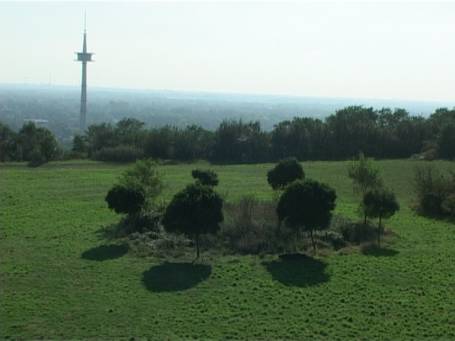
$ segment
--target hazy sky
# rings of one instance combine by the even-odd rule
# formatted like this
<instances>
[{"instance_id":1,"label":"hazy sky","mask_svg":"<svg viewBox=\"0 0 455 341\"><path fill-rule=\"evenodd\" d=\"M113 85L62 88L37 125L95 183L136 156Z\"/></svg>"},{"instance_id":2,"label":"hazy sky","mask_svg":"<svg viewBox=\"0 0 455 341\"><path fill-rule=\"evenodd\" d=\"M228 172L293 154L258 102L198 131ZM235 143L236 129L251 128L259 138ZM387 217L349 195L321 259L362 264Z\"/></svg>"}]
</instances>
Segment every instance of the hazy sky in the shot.
<instances>
[{"instance_id":1,"label":"hazy sky","mask_svg":"<svg viewBox=\"0 0 455 341\"><path fill-rule=\"evenodd\" d=\"M0 83L49 83L50 74L53 84L79 85L81 65L75 62L73 52L82 49L83 11L87 11L88 50L95 52L95 62L89 65L89 86L183 90L199 90L340 97L356 97L439 100L455 100L455 3L443 2L412 3L408 1L403 3L309 3L262 3L258 2L200 3L122 3L0 2L0 38L1 50Z\"/></svg>"}]
</instances>

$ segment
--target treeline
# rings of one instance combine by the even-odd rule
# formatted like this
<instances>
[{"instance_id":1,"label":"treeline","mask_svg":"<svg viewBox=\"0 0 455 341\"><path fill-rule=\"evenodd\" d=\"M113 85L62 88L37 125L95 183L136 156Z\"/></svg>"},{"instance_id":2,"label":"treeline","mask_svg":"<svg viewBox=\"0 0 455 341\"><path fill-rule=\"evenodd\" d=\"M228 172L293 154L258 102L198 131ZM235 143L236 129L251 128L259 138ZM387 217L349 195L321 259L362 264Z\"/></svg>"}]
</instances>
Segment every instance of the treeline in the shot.
<instances>
[{"instance_id":1,"label":"treeline","mask_svg":"<svg viewBox=\"0 0 455 341\"><path fill-rule=\"evenodd\" d=\"M455 109L439 109L427 118L419 116L412 116L405 110L384 108L379 110L358 106L351 106L340 110L323 120L314 118L297 117L293 119L280 122L270 132L262 130L259 122L245 122L241 120L223 121L214 132L192 124L184 129L169 125L159 128L146 128L144 122L131 118L125 118L115 124L103 123L89 126L85 134L74 136L72 150L66 153L60 152L55 138L49 130L25 124L19 132L15 132L0 123L0 161L27 161L37 164L58 158L87 158L104 161L128 162L143 158L184 161L202 159L217 163L248 163L271 162L288 157L295 157L300 160L339 160L351 158L361 152L373 158L405 158L415 156L430 160L436 158L455 159Z\"/></svg>"},{"instance_id":2,"label":"treeline","mask_svg":"<svg viewBox=\"0 0 455 341\"><path fill-rule=\"evenodd\" d=\"M429 117L412 116L405 110L384 108L379 110L357 106L350 106L338 111L324 120L298 117L281 122L270 132L263 131L259 122L223 121L214 132L195 125L179 128L171 126L146 129L143 123L135 119L123 119L114 125L106 123L90 126L85 135L74 137L73 153L95 159L109 161L132 161L141 157L185 161L204 159L217 163L250 163L274 161L292 156L302 160L337 160L351 158L361 152L376 158L404 158L419 154L426 159L442 158L449 159L455 158L455 110L438 109Z\"/></svg>"},{"instance_id":3,"label":"treeline","mask_svg":"<svg viewBox=\"0 0 455 341\"><path fill-rule=\"evenodd\" d=\"M15 132L5 125L0 122L0 161L27 161L30 166L38 166L49 161L62 157L63 153L59 146L55 137L50 130L41 127L37 127L32 123L27 123L17 132Z\"/></svg>"}]
</instances>

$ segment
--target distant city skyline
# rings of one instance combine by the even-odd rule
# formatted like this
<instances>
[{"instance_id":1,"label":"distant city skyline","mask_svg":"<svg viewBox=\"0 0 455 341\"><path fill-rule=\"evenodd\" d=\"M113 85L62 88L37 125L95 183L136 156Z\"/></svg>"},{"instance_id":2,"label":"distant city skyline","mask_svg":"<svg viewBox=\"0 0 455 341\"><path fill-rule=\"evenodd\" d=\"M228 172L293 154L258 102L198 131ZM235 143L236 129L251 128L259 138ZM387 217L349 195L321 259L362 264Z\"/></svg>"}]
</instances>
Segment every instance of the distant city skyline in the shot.
<instances>
[{"instance_id":1,"label":"distant city skyline","mask_svg":"<svg viewBox=\"0 0 455 341\"><path fill-rule=\"evenodd\" d=\"M4 67L0 75L0 83L58 84L76 86L80 85L80 65L74 62L74 52L80 50L83 31L83 15L87 11L87 37L89 46L96 54L89 75L89 86L130 89L178 90L320 97L377 98L417 100L455 101L455 3L444 2L436 3L265 3L254 2L206 3L173 2L169 3L57 3L7 3L0 3L1 39L4 53L2 57Z\"/></svg>"}]
</instances>

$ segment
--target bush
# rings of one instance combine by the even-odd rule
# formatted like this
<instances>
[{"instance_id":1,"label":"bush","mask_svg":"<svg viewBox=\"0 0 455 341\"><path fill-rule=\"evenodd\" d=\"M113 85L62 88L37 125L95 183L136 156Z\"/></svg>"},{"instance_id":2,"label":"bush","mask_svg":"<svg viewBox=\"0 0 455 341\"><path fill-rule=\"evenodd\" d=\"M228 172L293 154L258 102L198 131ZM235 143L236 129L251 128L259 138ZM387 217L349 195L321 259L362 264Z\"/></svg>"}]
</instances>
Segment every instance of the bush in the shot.
<instances>
[{"instance_id":1,"label":"bush","mask_svg":"<svg viewBox=\"0 0 455 341\"><path fill-rule=\"evenodd\" d=\"M450 175L444 175L432 166L425 167L417 167L415 171L414 187L417 199L417 209L419 213L430 216L436 216L453 215L452 207L453 197L455 194L455 173L451 173Z\"/></svg>"},{"instance_id":2,"label":"bush","mask_svg":"<svg viewBox=\"0 0 455 341\"><path fill-rule=\"evenodd\" d=\"M267 176L267 180L270 186L275 190L282 189L286 186L292 182L296 180L304 180L305 176L303 169L297 159L293 158L289 158L280 161L274 168L268 171Z\"/></svg>"},{"instance_id":3,"label":"bush","mask_svg":"<svg viewBox=\"0 0 455 341\"><path fill-rule=\"evenodd\" d=\"M140 211L144 203L145 199L144 194L140 191L132 188L128 188L124 186L120 185L116 185L106 194L105 200L108 204L108 207L113 210L119 214L124 213L130 215L134 215Z\"/></svg>"},{"instance_id":4,"label":"bush","mask_svg":"<svg viewBox=\"0 0 455 341\"><path fill-rule=\"evenodd\" d=\"M144 206L147 208L151 208L155 205L155 201L161 192L163 187L161 176L157 170L156 164L150 160L139 160L131 167L124 172L119 182L125 187L134 189L140 191L144 194L146 202Z\"/></svg>"},{"instance_id":5,"label":"bush","mask_svg":"<svg viewBox=\"0 0 455 341\"><path fill-rule=\"evenodd\" d=\"M114 147L104 147L99 150L93 154L93 158L100 161L117 162L123 163L132 162L137 160L143 157L143 151L133 146L121 145Z\"/></svg>"},{"instance_id":6,"label":"bush","mask_svg":"<svg viewBox=\"0 0 455 341\"><path fill-rule=\"evenodd\" d=\"M45 157L41 152L40 150L36 149L34 149L29 155L29 162L26 164L30 167L38 167L46 163L47 161Z\"/></svg>"},{"instance_id":7,"label":"bush","mask_svg":"<svg viewBox=\"0 0 455 341\"><path fill-rule=\"evenodd\" d=\"M443 214L450 216L455 217L455 193L451 193L453 194L450 194L445 198L441 204L441 209L442 207Z\"/></svg>"},{"instance_id":8,"label":"bush","mask_svg":"<svg viewBox=\"0 0 455 341\"><path fill-rule=\"evenodd\" d=\"M270 252L277 251L280 247L281 239L277 237L277 219L273 203L259 202L254 196L248 195L241 198L239 202L232 204L233 203L225 204L226 220L221 229L219 236L222 244L235 253L248 254L257 254L263 252Z\"/></svg>"},{"instance_id":9,"label":"bush","mask_svg":"<svg viewBox=\"0 0 455 341\"><path fill-rule=\"evenodd\" d=\"M147 231L159 231L159 225L161 216L158 212L152 211L145 212L141 212L138 214L131 217L130 223L130 227L128 230L131 232L139 232L141 233Z\"/></svg>"},{"instance_id":10,"label":"bush","mask_svg":"<svg viewBox=\"0 0 455 341\"><path fill-rule=\"evenodd\" d=\"M219 182L217 174L214 171L210 170L204 170L196 169L192 171L192 177L198 182L203 185L212 186L217 186Z\"/></svg>"},{"instance_id":11,"label":"bush","mask_svg":"<svg viewBox=\"0 0 455 341\"><path fill-rule=\"evenodd\" d=\"M354 222L351 222L346 224L338 226L337 229L341 235L344 241L351 243L358 244L369 241L373 241L376 238L377 234L376 228L372 225Z\"/></svg>"}]
</instances>

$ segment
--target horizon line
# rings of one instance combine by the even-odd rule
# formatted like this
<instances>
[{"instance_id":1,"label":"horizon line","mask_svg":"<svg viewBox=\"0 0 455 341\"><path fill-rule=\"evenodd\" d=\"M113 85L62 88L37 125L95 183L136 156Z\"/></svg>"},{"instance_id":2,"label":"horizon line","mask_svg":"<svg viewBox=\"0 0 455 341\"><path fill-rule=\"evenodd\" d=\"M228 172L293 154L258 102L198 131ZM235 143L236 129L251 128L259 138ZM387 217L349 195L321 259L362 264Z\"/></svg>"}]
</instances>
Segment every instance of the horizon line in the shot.
<instances>
[{"instance_id":1,"label":"horizon line","mask_svg":"<svg viewBox=\"0 0 455 341\"><path fill-rule=\"evenodd\" d=\"M269 97L303 99L320 99L343 100L357 100L374 101L407 102L430 103L448 103L455 106L455 100L441 99L421 99L373 97L330 96L312 95L300 95L280 93L245 92L241 92L225 90L188 89L167 89L163 88L159 89L155 88L147 88L98 85L89 86L89 88L97 90L123 91L132 92L162 92L196 94L221 95L226 95L260 97ZM0 86L5 87L11 86L16 87L21 87L66 88L73 88L76 90L80 90L80 85L59 83L51 84L43 82L39 83L12 82L0 82Z\"/></svg>"}]
</instances>

